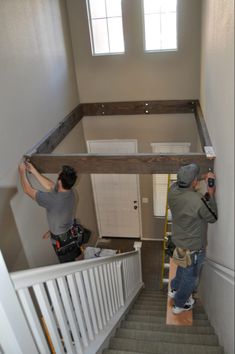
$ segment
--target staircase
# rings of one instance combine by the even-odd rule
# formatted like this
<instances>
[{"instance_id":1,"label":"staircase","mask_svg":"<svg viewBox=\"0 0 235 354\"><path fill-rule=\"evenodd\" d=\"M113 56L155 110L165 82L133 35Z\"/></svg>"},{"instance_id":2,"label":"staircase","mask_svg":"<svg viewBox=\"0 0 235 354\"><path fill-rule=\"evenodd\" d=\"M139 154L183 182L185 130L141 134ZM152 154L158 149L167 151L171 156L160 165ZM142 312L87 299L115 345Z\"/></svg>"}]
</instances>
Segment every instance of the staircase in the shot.
<instances>
[{"instance_id":1,"label":"staircase","mask_svg":"<svg viewBox=\"0 0 235 354\"><path fill-rule=\"evenodd\" d=\"M166 325L166 312L167 296L164 291L147 290L142 291L125 319L117 330L115 336L111 338L108 349L103 350L103 354L135 354L139 353L144 354L150 353L159 354L223 354L223 349L219 345L218 340L213 328L208 320L203 308L199 303L194 306L193 313L193 326L182 326Z\"/></svg>"}]
</instances>

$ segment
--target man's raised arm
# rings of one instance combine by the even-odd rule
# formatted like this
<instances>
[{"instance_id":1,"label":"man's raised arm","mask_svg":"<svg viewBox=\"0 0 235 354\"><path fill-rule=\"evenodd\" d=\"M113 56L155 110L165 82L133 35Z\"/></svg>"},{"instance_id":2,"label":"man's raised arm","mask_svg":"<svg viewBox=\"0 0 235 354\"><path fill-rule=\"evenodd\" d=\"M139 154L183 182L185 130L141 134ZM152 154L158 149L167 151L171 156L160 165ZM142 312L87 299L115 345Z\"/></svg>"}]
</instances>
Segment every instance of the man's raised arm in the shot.
<instances>
[{"instance_id":1,"label":"man's raised arm","mask_svg":"<svg viewBox=\"0 0 235 354\"><path fill-rule=\"evenodd\" d=\"M30 197L35 200L36 198L36 196L37 190L32 187L27 178L26 173L26 167L24 162L22 162L19 166L18 168L20 177L21 184L24 192Z\"/></svg>"},{"instance_id":2,"label":"man's raised arm","mask_svg":"<svg viewBox=\"0 0 235 354\"><path fill-rule=\"evenodd\" d=\"M30 162L26 161L25 162L25 166L27 171L31 173L44 188L48 191L49 191L53 188L55 184L54 181L51 180L39 173L37 170Z\"/></svg>"}]
</instances>

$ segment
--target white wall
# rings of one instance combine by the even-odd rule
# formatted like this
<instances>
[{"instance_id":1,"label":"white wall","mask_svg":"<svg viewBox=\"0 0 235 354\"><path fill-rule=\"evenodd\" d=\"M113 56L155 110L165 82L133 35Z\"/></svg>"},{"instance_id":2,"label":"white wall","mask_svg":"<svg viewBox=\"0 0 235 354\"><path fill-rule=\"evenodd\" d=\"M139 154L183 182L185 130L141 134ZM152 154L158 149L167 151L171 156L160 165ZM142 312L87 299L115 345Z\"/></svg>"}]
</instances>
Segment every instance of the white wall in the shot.
<instances>
[{"instance_id":1,"label":"white wall","mask_svg":"<svg viewBox=\"0 0 235 354\"><path fill-rule=\"evenodd\" d=\"M17 167L22 155L38 141L42 138L44 134L66 116L78 103L78 95L67 16L65 0L55 0L51 1L43 0L0 0L0 7L0 130L0 159L1 163L0 178L0 187L5 188L16 186L18 178ZM36 230L41 230L43 223L38 208L33 209L26 196L21 195L17 204L16 217L20 224L24 223L27 234L21 235L23 245L30 239L37 236ZM7 226L1 232L1 237L10 237L9 230ZM36 250L40 247L37 242L30 245ZM9 219L7 225L11 225L13 220ZM16 233L14 237L20 237ZM4 206L0 210L5 210ZM0 195L0 204L2 200Z\"/></svg>"},{"instance_id":2,"label":"white wall","mask_svg":"<svg viewBox=\"0 0 235 354\"><path fill-rule=\"evenodd\" d=\"M85 0L67 0L77 78L81 102L94 102L127 100L162 99L190 99L199 97L200 33L200 0L178 0L179 11L178 18L178 33L179 49L175 52L144 53L141 7L141 0L123 0L123 17L126 51L125 55L92 56L91 52Z\"/></svg>"},{"instance_id":3,"label":"white wall","mask_svg":"<svg viewBox=\"0 0 235 354\"><path fill-rule=\"evenodd\" d=\"M50 129L78 104L78 97L71 51L70 40L66 18L65 1L29 0L1 0L0 5L0 78L0 120L1 128L0 151L1 168L0 173L0 185L15 184L16 167L22 155Z\"/></svg>"},{"instance_id":4,"label":"white wall","mask_svg":"<svg viewBox=\"0 0 235 354\"><path fill-rule=\"evenodd\" d=\"M234 354L233 346L234 326L234 212L234 88L234 0L204 0L202 10L202 54L201 77L201 102L206 122L217 157L215 163L215 172L217 176L217 190L216 195L218 204L219 216L218 222L209 227L207 256L211 260L205 268L202 280L202 296L211 321L219 335L221 343L225 348L225 353Z\"/></svg>"}]
</instances>

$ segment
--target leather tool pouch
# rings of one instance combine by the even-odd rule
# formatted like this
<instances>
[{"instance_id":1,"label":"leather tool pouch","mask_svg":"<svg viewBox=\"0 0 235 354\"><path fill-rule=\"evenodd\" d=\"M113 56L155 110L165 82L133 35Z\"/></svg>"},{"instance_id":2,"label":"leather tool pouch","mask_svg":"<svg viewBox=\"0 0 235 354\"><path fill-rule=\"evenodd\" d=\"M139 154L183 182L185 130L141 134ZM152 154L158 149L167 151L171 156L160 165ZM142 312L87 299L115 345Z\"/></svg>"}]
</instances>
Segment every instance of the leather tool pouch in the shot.
<instances>
[{"instance_id":1,"label":"leather tool pouch","mask_svg":"<svg viewBox=\"0 0 235 354\"><path fill-rule=\"evenodd\" d=\"M180 247L176 247L173 253L173 260L176 265L181 267L185 268L191 265L192 264L190 250L181 248Z\"/></svg>"}]
</instances>

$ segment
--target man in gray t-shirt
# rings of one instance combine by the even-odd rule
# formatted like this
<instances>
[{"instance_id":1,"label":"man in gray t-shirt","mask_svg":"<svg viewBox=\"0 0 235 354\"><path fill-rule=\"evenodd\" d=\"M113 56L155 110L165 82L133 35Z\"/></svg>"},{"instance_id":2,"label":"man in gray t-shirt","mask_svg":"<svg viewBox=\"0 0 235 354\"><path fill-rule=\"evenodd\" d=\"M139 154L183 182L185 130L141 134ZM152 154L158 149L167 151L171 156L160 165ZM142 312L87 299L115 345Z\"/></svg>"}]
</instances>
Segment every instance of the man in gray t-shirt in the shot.
<instances>
[{"instance_id":1,"label":"man in gray t-shirt","mask_svg":"<svg viewBox=\"0 0 235 354\"><path fill-rule=\"evenodd\" d=\"M64 166L58 176L57 183L40 174L32 164L26 161L26 162L20 164L19 169L20 178L23 189L25 193L38 203L38 204L46 209L47 217L53 246L60 261L61 262L70 261L75 259L80 254L79 251L72 247L63 248L63 251L68 250L60 258L59 249L62 246L67 246L67 244L71 243L72 237L70 230L73 224L76 198L72 188L76 181L77 177L75 170L69 166ZM31 173L46 190L45 192L34 189L29 182L27 176L27 171Z\"/></svg>"},{"instance_id":2,"label":"man in gray t-shirt","mask_svg":"<svg viewBox=\"0 0 235 354\"><path fill-rule=\"evenodd\" d=\"M47 216L50 232L55 235L59 235L64 233L68 231L71 227L73 223L74 212L75 204L75 197L74 193L72 189L62 192L58 192L58 186L57 184L51 192L37 191L36 196L36 201L40 206L46 208Z\"/></svg>"}]
</instances>

